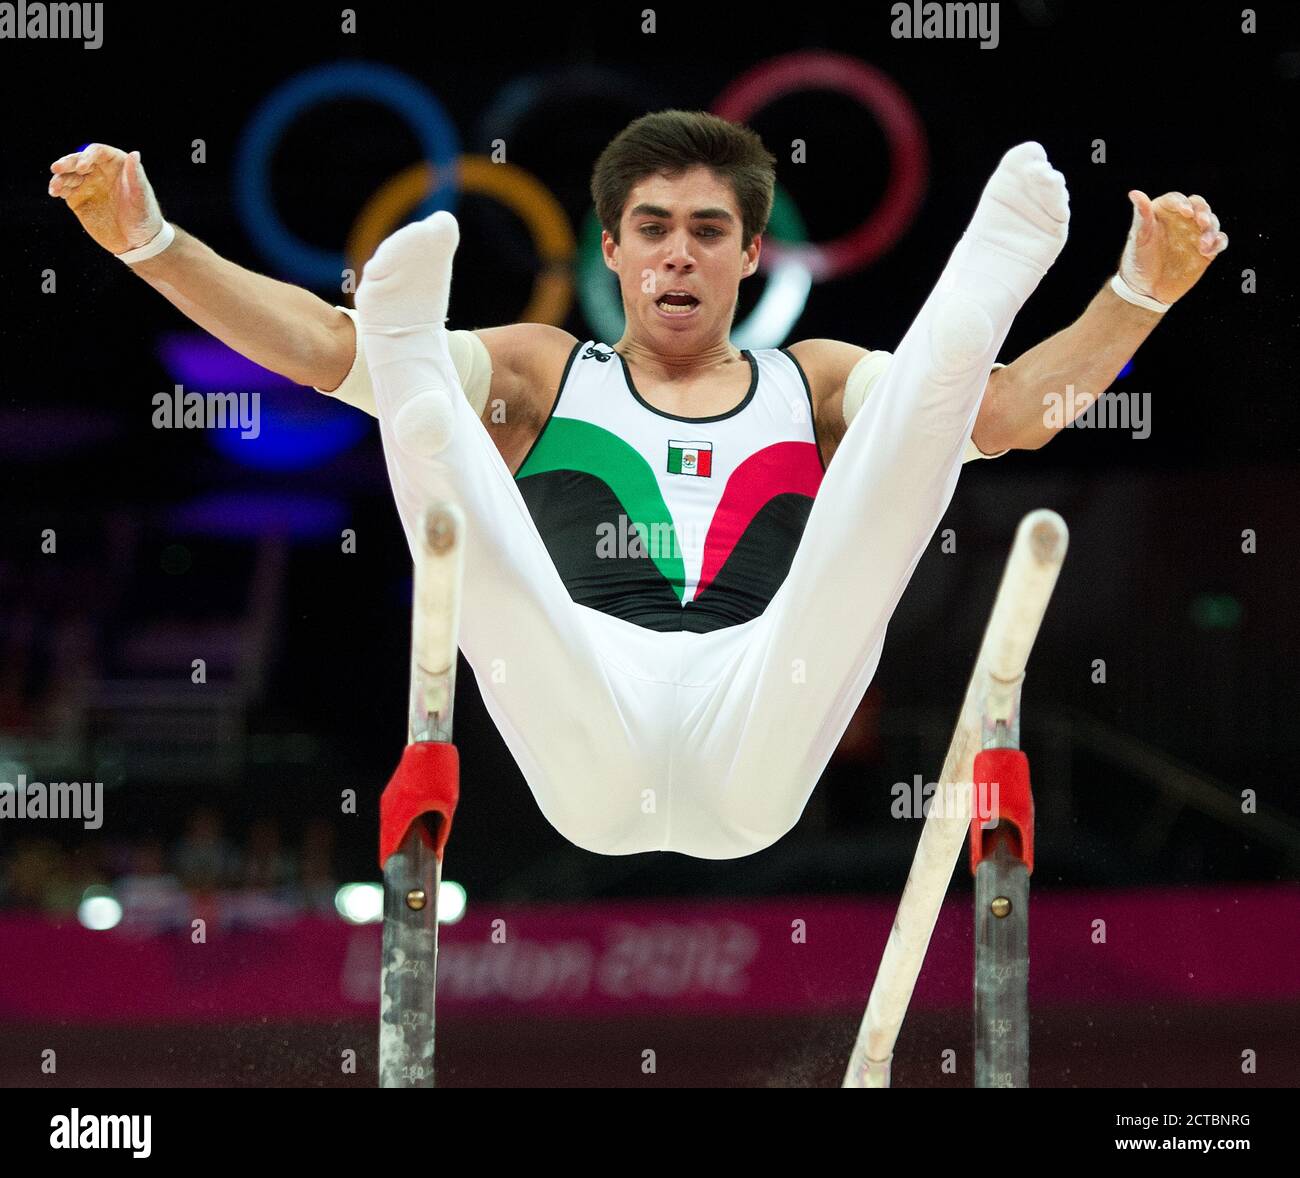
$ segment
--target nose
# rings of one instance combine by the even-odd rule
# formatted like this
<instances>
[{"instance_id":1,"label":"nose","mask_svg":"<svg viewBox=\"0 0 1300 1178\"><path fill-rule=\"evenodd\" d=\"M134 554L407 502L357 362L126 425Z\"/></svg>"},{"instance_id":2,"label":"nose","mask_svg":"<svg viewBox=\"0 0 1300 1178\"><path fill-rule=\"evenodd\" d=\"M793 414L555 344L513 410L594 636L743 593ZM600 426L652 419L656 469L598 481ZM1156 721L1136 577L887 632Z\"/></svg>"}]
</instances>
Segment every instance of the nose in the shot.
<instances>
[{"instance_id":1,"label":"nose","mask_svg":"<svg viewBox=\"0 0 1300 1178\"><path fill-rule=\"evenodd\" d=\"M688 271L694 267L694 259L692 249L692 240L689 233L680 231L669 236L665 244L666 251L665 264L671 269Z\"/></svg>"}]
</instances>

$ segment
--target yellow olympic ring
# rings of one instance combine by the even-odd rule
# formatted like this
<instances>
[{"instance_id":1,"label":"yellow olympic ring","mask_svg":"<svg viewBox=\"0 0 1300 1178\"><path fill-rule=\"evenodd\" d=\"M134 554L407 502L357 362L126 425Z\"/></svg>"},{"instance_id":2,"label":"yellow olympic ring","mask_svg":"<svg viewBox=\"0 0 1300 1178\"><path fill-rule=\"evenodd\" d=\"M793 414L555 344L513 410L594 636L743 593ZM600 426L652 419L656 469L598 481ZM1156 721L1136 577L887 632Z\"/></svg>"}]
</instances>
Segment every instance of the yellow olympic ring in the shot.
<instances>
[{"instance_id":1,"label":"yellow olympic ring","mask_svg":"<svg viewBox=\"0 0 1300 1178\"><path fill-rule=\"evenodd\" d=\"M566 214L551 192L528 171L507 163L497 163L484 156L461 156L459 162L460 190L492 197L517 214L529 229L541 262L529 301L517 322L534 322L562 326L572 306L574 292L573 263L577 243ZM381 185L362 208L348 235L344 252L354 273L358 274L385 237L396 228L407 215L425 201L435 188L435 168L425 161L403 170Z\"/></svg>"}]
</instances>

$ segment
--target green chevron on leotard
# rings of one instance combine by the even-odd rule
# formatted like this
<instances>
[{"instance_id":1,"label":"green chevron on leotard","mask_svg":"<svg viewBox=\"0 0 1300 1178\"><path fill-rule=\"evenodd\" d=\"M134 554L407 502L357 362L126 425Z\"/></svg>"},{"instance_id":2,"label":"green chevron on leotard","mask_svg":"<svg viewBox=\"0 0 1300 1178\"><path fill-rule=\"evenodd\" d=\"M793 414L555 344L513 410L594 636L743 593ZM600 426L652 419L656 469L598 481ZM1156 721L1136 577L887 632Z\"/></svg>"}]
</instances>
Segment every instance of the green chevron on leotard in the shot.
<instances>
[{"instance_id":1,"label":"green chevron on leotard","mask_svg":"<svg viewBox=\"0 0 1300 1178\"><path fill-rule=\"evenodd\" d=\"M623 508L628 520L649 530L658 525L674 536L673 521L652 468L635 448L613 433L589 422L565 417L552 417L545 427L537 444L516 474L516 480L551 471L574 471L591 475L605 483ZM684 592L685 571L682 557L674 551L656 553L653 545L648 555L680 599ZM675 550L680 546L674 543L667 546Z\"/></svg>"}]
</instances>

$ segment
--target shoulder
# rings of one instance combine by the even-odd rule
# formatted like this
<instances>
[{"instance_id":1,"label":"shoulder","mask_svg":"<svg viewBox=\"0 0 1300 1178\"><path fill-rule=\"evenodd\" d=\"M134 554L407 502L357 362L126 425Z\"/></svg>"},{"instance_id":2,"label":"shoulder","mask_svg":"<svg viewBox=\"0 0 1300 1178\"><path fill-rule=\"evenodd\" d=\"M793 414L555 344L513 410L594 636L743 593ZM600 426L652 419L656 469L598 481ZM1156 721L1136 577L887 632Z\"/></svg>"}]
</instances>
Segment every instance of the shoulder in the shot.
<instances>
[{"instance_id":1,"label":"shoulder","mask_svg":"<svg viewBox=\"0 0 1300 1178\"><path fill-rule=\"evenodd\" d=\"M572 334L554 325L538 323L518 323L510 325L475 330L474 334L478 336L487 348L493 362L494 373L499 370L534 381L545 378L557 357L562 365L578 341Z\"/></svg>"},{"instance_id":2,"label":"shoulder","mask_svg":"<svg viewBox=\"0 0 1300 1178\"><path fill-rule=\"evenodd\" d=\"M580 341L570 333L554 325L538 323L518 323L510 325L474 330L487 349L492 361L492 396L523 407L528 420L544 418L552 403L566 363L573 349Z\"/></svg>"},{"instance_id":3,"label":"shoulder","mask_svg":"<svg viewBox=\"0 0 1300 1178\"><path fill-rule=\"evenodd\" d=\"M841 392L848 375L861 359L869 354L872 350L834 339L808 339L786 346L785 350L796 360L807 378L815 406Z\"/></svg>"},{"instance_id":4,"label":"shoulder","mask_svg":"<svg viewBox=\"0 0 1300 1178\"><path fill-rule=\"evenodd\" d=\"M815 372L819 377L839 375L842 381L859 360L870 353L870 349L842 341L830 339L808 339L788 345L784 349L794 357L812 380Z\"/></svg>"},{"instance_id":5,"label":"shoulder","mask_svg":"<svg viewBox=\"0 0 1300 1178\"><path fill-rule=\"evenodd\" d=\"M846 429L843 414L843 395L848 375L860 360L872 352L868 349L841 341L828 339L809 339L787 346L784 350L792 356L803 370L810 391L815 429L824 464L829 464Z\"/></svg>"}]
</instances>

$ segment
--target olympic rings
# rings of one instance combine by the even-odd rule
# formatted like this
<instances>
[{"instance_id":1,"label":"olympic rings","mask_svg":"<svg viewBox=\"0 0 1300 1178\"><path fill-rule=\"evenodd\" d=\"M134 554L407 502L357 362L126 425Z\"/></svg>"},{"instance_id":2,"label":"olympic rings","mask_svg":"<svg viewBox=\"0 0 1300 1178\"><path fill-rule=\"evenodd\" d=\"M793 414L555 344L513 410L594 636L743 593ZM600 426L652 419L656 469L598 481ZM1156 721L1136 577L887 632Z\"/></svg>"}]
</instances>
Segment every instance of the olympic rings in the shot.
<instances>
[{"instance_id":1,"label":"olympic rings","mask_svg":"<svg viewBox=\"0 0 1300 1178\"><path fill-rule=\"evenodd\" d=\"M347 265L358 271L382 239L416 208L421 215L453 206L459 187L493 197L515 212L531 230L542 265L522 320L562 324L571 308L576 274L581 307L597 338L617 339L624 329L621 299L600 251L600 226L591 210L583 221L579 247L559 201L536 177L516 166L461 154L456 131L440 102L417 81L388 66L348 62L307 71L275 90L256 113L242 138L236 160L237 206L252 238L286 275L322 289L335 289ZM805 87L830 88L856 98L875 115L889 144L891 172L882 201L861 226L833 242L811 244L790 195L778 185L761 261L767 284L752 313L733 330L736 345L750 349L780 344L801 314L813 282L842 276L866 265L890 247L914 216L925 183L927 154L923 129L906 95L885 75L855 58L824 52L801 52L763 62L728 86L711 107L717 115L739 123L776 98ZM366 203L349 233L344 253L318 249L301 241L284 225L273 206L268 170L274 149L289 124L303 109L328 98L349 96L378 100L410 121L427 159L389 178ZM552 75L530 75L503 86L480 123L481 133L503 138L535 104L558 96L614 98L626 93L626 80L606 68L586 66Z\"/></svg>"},{"instance_id":2,"label":"olympic rings","mask_svg":"<svg viewBox=\"0 0 1300 1178\"><path fill-rule=\"evenodd\" d=\"M384 65L358 62L329 65L301 73L271 93L254 115L241 140L235 160L236 203L247 230L266 255L288 276L317 287L338 289L345 263L342 253L319 249L301 240L287 228L275 210L270 183L270 163L275 147L286 129L300 112L326 99L341 97L367 98L382 103L406 118L418 137L428 160L436 167L443 180L424 207L425 214L454 206L460 145L455 126L441 104L426 88L400 71Z\"/></svg>"},{"instance_id":3,"label":"olympic rings","mask_svg":"<svg viewBox=\"0 0 1300 1178\"><path fill-rule=\"evenodd\" d=\"M530 229L542 264L529 301L519 321L562 325L574 299L571 265L575 247L573 233L565 212L551 192L526 170L507 163L494 163L485 156L461 156L458 162L461 190L491 196L516 213ZM350 266L357 274L384 238L434 190L436 171L428 162L410 166L384 183L363 207L349 234L345 251Z\"/></svg>"},{"instance_id":4,"label":"olympic rings","mask_svg":"<svg viewBox=\"0 0 1300 1178\"><path fill-rule=\"evenodd\" d=\"M924 189L928 166L926 139L919 116L903 91L884 73L850 56L820 51L807 51L786 55L761 63L731 83L713 103L711 112L731 121L744 123L761 107L791 92L813 87L839 91L858 100L874 114L888 142L891 166L889 179L880 204L857 229L829 243L801 245L792 251L806 262L817 282L839 277L864 267L891 247L914 217ZM773 261L791 251L773 242Z\"/></svg>"},{"instance_id":5,"label":"olympic rings","mask_svg":"<svg viewBox=\"0 0 1300 1178\"><path fill-rule=\"evenodd\" d=\"M793 256L786 256L773 263L763 294L749 316L733 328L732 339L738 348L752 349L780 346L802 313L812 284L812 275L802 260ZM596 338L607 341L620 339L625 329L625 318L615 276L605 264L601 247L601 226L593 208L585 218L580 244L578 270L580 306ZM784 241L806 242L806 228L792 199L781 186L777 184L769 228Z\"/></svg>"}]
</instances>

